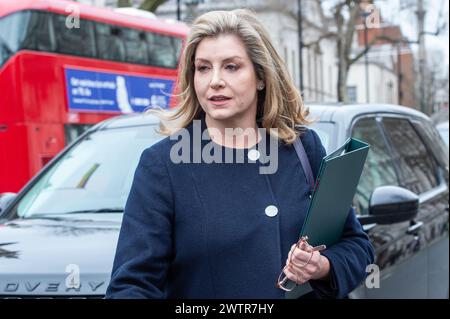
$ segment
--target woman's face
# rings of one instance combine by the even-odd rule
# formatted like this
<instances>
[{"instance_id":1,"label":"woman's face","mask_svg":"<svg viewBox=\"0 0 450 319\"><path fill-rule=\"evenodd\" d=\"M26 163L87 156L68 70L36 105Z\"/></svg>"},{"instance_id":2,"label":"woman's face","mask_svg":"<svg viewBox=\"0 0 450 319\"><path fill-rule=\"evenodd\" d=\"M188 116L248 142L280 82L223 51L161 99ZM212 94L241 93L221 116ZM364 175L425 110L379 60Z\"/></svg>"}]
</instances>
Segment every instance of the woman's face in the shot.
<instances>
[{"instance_id":1,"label":"woman's face","mask_svg":"<svg viewBox=\"0 0 450 319\"><path fill-rule=\"evenodd\" d=\"M195 67L194 82L195 91L200 104L208 117L216 121L222 121L235 124L244 122L249 123L254 122L256 117L257 99L257 86L258 82L252 61L251 61L241 40L236 35L221 35L215 38L205 38L198 45L195 54L195 59L194 63Z\"/></svg>"}]
</instances>

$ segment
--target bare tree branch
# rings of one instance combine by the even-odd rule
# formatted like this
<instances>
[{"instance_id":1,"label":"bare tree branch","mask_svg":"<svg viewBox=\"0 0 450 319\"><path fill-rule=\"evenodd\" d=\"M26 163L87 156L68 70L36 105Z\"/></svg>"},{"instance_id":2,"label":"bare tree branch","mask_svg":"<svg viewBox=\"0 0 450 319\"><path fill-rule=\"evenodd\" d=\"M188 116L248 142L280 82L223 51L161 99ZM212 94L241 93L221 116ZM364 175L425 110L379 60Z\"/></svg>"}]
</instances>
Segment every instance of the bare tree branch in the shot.
<instances>
[{"instance_id":1,"label":"bare tree branch","mask_svg":"<svg viewBox=\"0 0 450 319\"><path fill-rule=\"evenodd\" d=\"M130 0L118 0L117 3L117 7L131 7L131 3Z\"/></svg>"},{"instance_id":2,"label":"bare tree branch","mask_svg":"<svg viewBox=\"0 0 450 319\"><path fill-rule=\"evenodd\" d=\"M399 10L402 11L406 9L407 10L408 10L412 9L416 7L416 1L414 0L410 0L406 1L400 1L400 6Z\"/></svg>"},{"instance_id":3,"label":"bare tree branch","mask_svg":"<svg viewBox=\"0 0 450 319\"><path fill-rule=\"evenodd\" d=\"M320 44L321 41L328 38L334 38L338 36L339 35L335 32L328 32L326 33L321 35L315 40L307 43L303 43L303 46L307 48L312 47L312 46Z\"/></svg>"},{"instance_id":4,"label":"bare tree branch","mask_svg":"<svg viewBox=\"0 0 450 319\"><path fill-rule=\"evenodd\" d=\"M409 42L403 39L399 39L390 37L385 35L379 35L375 37L368 43L368 44L366 48L360 52L355 56L348 61L348 66L350 66L358 60L368 52L377 41L383 40L388 41L394 44L397 43L409 43Z\"/></svg>"},{"instance_id":5,"label":"bare tree branch","mask_svg":"<svg viewBox=\"0 0 450 319\"><path fill-rule=\"evenodd\" d=\"M324 28L324 30L328 30L329 28L328 20L327 19L324 12L321 2L321 0L314 0L314 2L318 10L321 21L321 23Z\"/></svg>"},{"instance_id":6,"label":"bare tree branch","mask_svg":"<svg viewBox=\"0 0 450 319\"><path fill-rule=\"evenodd\" d=\"M167 1L165 0L144 0L141 4L139 8L146 11L155 12L158 7L165 2Z\"/></svg>"},{"instance_id":7,"label":"bare tree branch","mask_svg":"<svg viewBox=\"0 0 450 319\"><path fill-rule=\"evenodd\" d=\"M447 26L447 22L445 21L439 26L438 26L435 32L425 31L420 33L420 35L427 35L438 36L441 32L441 31L445 30L446 26Z\"/></svg>"},{"instance_id":8,"label":"bare tree branch","mask_svg":"<svg viewBox=\"0 0 450 319\"><path fill-rule=\"evenodd\" d=\"M346 57L349 57L352 44L353 38L355 31L355 27L357 20L358 16L360 16L360 8L359 3L352 3L348 0L346 2L348 7L350 16L348 20L346 25L346 29L344 35L344 52ZM348 63L346 67L349 67Z\"/></svg>"},{"instance_id":9,"label":"bare tree branch","mask_svg":"<svg viewBox=\"0 0 450 319\"><path fill-rule=\"evenodd\" d=\"M447 25L447 21L445 19L441 24L440 22L442 19L444 10L443 9L443 2L441 2L441 6L437 20L436 25L436 31L433 32L429 31L424 31L420 33L419 32L419 37L423 35L425 35L438 36L442 31L446 29Z\"/></svg>"}]
</instances>

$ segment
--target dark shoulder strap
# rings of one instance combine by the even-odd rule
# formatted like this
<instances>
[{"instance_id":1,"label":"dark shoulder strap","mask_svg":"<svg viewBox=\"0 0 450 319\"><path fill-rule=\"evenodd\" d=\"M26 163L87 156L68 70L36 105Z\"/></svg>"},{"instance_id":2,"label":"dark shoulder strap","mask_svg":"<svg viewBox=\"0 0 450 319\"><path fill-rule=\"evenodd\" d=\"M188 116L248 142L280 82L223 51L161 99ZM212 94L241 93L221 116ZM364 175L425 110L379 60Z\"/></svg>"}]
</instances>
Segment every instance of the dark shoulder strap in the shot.
<instances>
[{"instance_id":1,"label":"dark shoulder strap","mask_svg":"<svg viewBox=\"0 0 450 319\"><path fill-rule=\"evenodd\" d=\"M311 188L311 192L314 188L315 184L313 175L309 160L308 158L304 147L299 136L294 142L293 145L295 149L297 155L300 160L302 166L306 176L308 183Z\"/></svg>"}]
</instances>

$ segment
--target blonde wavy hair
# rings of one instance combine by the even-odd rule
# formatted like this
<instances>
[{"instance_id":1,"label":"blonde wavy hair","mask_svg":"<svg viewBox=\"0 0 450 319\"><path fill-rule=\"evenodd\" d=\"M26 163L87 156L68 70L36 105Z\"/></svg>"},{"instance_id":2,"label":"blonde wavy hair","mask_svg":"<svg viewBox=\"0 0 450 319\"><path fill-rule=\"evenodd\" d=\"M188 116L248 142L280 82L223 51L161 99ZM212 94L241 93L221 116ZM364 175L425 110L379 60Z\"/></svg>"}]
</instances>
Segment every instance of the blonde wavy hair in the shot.
<instances>
[{"instance_id":1,"label":"blonde wavy hair","mask_svg":"<svg viewBox=\"0 0 450 319\"><path fill-rule=\"evenodd\" d=\"M159 116L162 121L160 125L160 133L167 135L174 133L177 129L184 128L191 124L196 119L200 119L204 112L199 103L194 88L194 63L197 46L205 38L213 38L223 34L230 34L238 36L242 41L253 64L258 80L262 80L265 85L264 89L258 93L257 117L261 127L265 128L270 134L290 145L296 139L299 133L298 126L303 126L312 123L306 119L309 112L305 108L300 94L289 75L283 61L272 44L269 35L262 25L251 11L244 9L228 11L211 11L200 16L193 22L182 57L179 68L178 82L175 90L180 93L174 95L179 99L176 112L152 109L148 111ZM163 121L169 122L173 121L178 122L175 128L163 123Z\"/></svg>"}]
</instances>

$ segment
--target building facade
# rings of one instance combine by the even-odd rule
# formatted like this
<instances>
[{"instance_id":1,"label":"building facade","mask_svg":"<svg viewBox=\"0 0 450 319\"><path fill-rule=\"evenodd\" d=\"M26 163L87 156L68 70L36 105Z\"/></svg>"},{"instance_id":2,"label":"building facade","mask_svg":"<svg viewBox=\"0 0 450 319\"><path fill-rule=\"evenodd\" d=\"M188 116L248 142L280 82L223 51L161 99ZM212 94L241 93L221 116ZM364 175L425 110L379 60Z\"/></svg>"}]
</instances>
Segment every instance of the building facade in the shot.
<instances>
[{"instance_id":1,"label":"building facade","mask_svg":"<svg viewBox=\"0 0 450 319\"><path fill-rule=\"evenodd\" d=\"M351 66L348 77L347 88L349 102L362 103L386 103L401 104L413 107L417 107L415 92L414 59L408 46L404 44L400 47L387 42L378 41L368 54L369 61L368 86L366 84L366 69L363 57ZM284 60L287 68L296 86L300 89L300 70L298 24L297 15L297 1L285 0L182 0L180 10L182 20L188 23L193 21L200 14L214 10L230 10L240 8L247 8L252 10L265 25L279 54ZM303 21L303 41L304 45L302 54L303 70L303 89L302 94L305 101L313 101L328 102L337 101L338 56L335 38L325 38L318 42L316 41L323 33L319 4L315 1L302 1ZM169 0L157 8L156 15L163 18L177 19L177 0ZM369 41L381 33L386 33L393 37L401 37L401 32L398 26L384 26L368 31ZM364 48L364 32L362 28L357 29L354 38L353 50L355 54ZM83 2L101 6L115 7L118 0L78 0ZM143 0L132 0L133 6L138 6Z\"/></svg>"},{"instance_id":2,"label":"building facade","mask_svg":"<svg viewBox=\"0 0 450 319\"><path fill-rule=\"evenodd\" d=\"M366 30L362 27L358 29L356 33L354 51L358 52L363 50L365 46L364 33L367 32L367 43L371 43L377 38L379 38L372 46L367 54L369 66L369 89L367 94L366 87L364 57L359 60L350 70L350 74L348 84L350 88L356 87L361 102L366 102L367 98L371 102L393 103L415 108L419 107L416 85L415 60L409 44L405 39L399 26L381 23L377 28L369 28ZM383 95L379 94L383 91Z\"/></svg>"},{"instance_id":3,"label":"building facade","mask_svg":"<svg viewBox=\"0 0 450 319\"><path fill-rule=\"evenodd\" d=\"M287 68L296 86L300 89L300 75L299 44L297 14L297 2L286 0L267 0L263 1L251 0L244 1L240 0L220 1L203 0L199 4L195 1L185 1L182 5L182 12L181 19L187 22L191 21L197 16L203 13L214 10L229 10L241 8L247 8L253 11L264 24L270 35L276 49L285 62ZM337 69L335 44L332 40L324 39L320 44L303 47L303 78L304 88L302 94L305 101L337 101ZM320 21L317 10L316 3L311 1L304 1L302 7L304 20L303 43L311 43L320 36L320 25L315 25L312 21ZM169 0L155 12L159 16L170 18L176 18L176 0Z\"/></svg>"}]
</instances>

